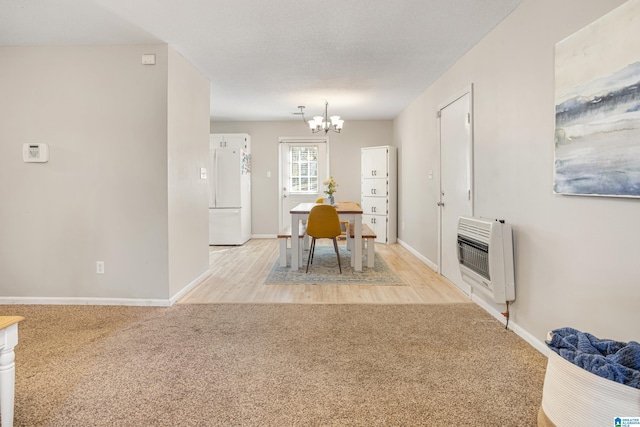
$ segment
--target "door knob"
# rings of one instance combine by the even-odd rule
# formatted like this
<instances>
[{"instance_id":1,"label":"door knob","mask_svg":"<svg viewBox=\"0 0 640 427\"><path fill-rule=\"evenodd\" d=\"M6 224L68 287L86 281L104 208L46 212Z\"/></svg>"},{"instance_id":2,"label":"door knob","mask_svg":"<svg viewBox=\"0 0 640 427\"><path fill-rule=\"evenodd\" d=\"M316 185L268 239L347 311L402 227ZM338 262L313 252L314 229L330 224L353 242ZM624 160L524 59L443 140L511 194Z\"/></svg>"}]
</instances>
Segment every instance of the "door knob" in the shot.
<instances>
[{"instance_id":1,"label":"door knob","mask_svg":"<svg viewBox=\"0 0 640 427\"><path fill-rule=\"evenodd\" d=\"M444 203L442 202L437 202L437 205L443 207L444 205Z\"/></svg>"}]
</instances>

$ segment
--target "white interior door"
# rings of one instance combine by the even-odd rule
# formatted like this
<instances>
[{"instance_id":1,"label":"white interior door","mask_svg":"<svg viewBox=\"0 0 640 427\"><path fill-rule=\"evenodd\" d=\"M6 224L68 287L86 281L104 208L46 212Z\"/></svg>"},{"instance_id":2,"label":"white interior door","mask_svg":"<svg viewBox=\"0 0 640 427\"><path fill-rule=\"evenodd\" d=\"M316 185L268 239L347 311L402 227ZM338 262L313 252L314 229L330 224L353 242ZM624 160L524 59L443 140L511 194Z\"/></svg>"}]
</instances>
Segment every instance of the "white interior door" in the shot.
<instances>
[{"instance_id":1,"label":"white interior door","mask_svg":"<svg viewBox=\"0 0 640 427\"><path fill-rule=\"evenodd\" d=\"M473 199L472 176L473 171L472 110L472 96L471 89L440 109L441 180L440 216L441 220L440 261L440 273L466 293L470 292L469 285L462 280L459 269L457 257L457 229L459 216L473 216Z\"/></svg>"},{"instance_id":2,"label":"white interior door","mask_svg":"<svg viewBox=\"0 0 640 427\"><path fill-rule=\"evenodd\" d=\"M329 173L328 148L328 138L310 140L302 139L281 139L280 146L280 219L279 230L290 225L291 219L290 210L298 204L308 202L315 202L318 198L325 197L323 182L328 179Z\"/></svg>"}]
</instances>

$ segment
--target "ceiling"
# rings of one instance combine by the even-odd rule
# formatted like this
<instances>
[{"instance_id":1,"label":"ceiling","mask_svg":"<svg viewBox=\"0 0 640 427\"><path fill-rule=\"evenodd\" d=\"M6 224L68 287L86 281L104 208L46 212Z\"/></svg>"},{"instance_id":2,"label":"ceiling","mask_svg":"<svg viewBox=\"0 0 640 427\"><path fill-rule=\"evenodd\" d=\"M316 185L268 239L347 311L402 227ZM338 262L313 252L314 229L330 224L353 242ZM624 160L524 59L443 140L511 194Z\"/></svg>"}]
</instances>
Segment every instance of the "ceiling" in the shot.
<instances>
[{"instance_id":1,"label":"ceiling","mask_svg":"<svg viewBox=\"0 0 640 427\"><path fill-rule=\"evenodd\" d=\"M393 119L445 71L520 4L522 0L329 0L321 2L300 0L0 0L0 45L89 45L155 43L169 43L211 81L211 115L213 120L300 120L297 106L304 105L307 117L323 113L325 100L329 102L329 113L341 115L348 127L348 120Z\"/></svg>"}]
</instances>

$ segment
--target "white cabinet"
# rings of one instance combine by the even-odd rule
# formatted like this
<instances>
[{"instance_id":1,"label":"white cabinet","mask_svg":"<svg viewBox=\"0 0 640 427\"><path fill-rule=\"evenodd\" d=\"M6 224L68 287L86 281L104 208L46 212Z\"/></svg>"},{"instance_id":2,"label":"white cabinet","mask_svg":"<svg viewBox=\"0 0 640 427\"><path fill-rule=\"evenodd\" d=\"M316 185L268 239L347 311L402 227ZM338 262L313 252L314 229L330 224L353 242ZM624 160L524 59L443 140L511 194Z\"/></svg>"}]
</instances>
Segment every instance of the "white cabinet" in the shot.
<instances>
[{"instance_id":1,"label":"white cabinet","mask_svg":"<svg viewBox=\"0 0 640 427\"><path fill-rule=\"evenodd\" d=\"M249 134L210 134L210 148L244 148L249 143L250 139Z\"/></svg>"},{"instance_id":2,"label":"white cabinet","mask_svg":"<svg viewBox=\"0 0 640 427\"><path fill-rule=\"evenodd\" d=\"M377 235L376 242L383 243L395 243L397 236L397 148L392 146L382 146L361 148L361 204L363 211L363 224L367 224Z\"/></svg>"},{"instance_id":3,"label":"white cabinet","mask_svg":"<svg viewBox=\"0 0 640 427\"><path fill-rule=\"evenodd\" d=\"M388 192L387 185L387 177L379 179L373 178L366 179L365 180L363 176L362 185L362 196L375 197L379 197L386 198Z\"/></svg>"},{"instance_id":4,"label":"white cabinet","mask_svg":"<svg viewBox=\"0 0 640 427\"><path fill-rule=\"evenodd\" d=\"M362 205L363 212L367 212L367 214L376 215L386 215L387 207L387 199L379 197L363 197L361 207Z\"/></svg>"},{"instance_id":5,"label":"white cabinet","mask_svg":"<svg viewBox=\"0 0 640 427\"><path fill-rule=\"evenodd\" d=\"M382 215L363 214L363 224L367 224L374 232L376 235L375 241L379 243L394 243L388 241L388 228L387 217Z\"/></svg>"}]
</instances>

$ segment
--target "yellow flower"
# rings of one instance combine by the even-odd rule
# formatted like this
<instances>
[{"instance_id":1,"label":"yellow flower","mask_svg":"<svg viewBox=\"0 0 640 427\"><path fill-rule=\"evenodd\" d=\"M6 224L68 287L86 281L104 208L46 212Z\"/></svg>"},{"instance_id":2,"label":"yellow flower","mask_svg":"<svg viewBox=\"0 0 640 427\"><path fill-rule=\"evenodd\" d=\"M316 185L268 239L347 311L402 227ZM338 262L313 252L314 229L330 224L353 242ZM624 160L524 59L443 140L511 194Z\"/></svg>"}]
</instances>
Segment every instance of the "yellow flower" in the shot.
<instances>
[{"instance_id":1,"label":"yellow flower","mask_svg":"<svg viewBox=\"0 0 640 427\"><path fill-rule=\"evenodd\" d=\"M326 188L324 192L326 194L330 196L334 194L337 190L338 185L332 176L331 176L326 180L322 183L324 184Z\"/></svg>"}]
</instances>

